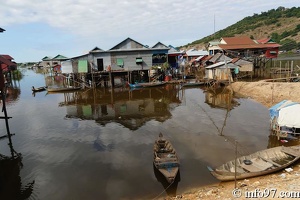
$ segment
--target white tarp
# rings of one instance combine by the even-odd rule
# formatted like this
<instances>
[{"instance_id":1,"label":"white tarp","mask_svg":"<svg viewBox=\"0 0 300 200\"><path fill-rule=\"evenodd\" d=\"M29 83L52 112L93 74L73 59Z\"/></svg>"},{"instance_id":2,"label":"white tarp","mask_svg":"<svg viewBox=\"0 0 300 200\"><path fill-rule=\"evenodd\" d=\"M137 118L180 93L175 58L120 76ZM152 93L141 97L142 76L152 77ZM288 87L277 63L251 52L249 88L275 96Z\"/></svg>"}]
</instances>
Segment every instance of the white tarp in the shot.
<instances>
[{"instance_id":1,"label":"white tarp","mask_svg":"<svg viewBox=\"0 0 300 200\"><path fill-rule=\"evenodd\" d=\"M64 61L62 62L61 63L61 69L62 73L67 73L65 74L73 73L72 62L70 61Z\"/></svg>"},{"instance_id":2,"label":"white tarp","mask_svg":"<svg viewBox=\"0 0 300 200\"><path fill-rule=\"evenodd\" d=\"M280 126L284 126L292 128L292 127L296 128L300 128L300 104L295 104L293 105L289 105L291 106L284 107L279 110L279 115L277 121L278 125Z\"/></svg>"}]
</instances>

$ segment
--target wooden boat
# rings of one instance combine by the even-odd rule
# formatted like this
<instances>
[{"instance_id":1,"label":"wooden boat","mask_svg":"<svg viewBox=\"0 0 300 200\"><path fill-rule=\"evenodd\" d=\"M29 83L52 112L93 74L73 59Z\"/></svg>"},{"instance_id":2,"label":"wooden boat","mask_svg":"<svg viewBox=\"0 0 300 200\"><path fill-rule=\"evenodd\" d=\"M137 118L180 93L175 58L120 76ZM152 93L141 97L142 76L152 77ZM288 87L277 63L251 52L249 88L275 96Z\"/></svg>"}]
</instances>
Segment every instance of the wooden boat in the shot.
<instances>
[{"instance_id":1,"label":"wooden boat","mask_svg":"<svg viewBox=\"0 0 300 200\"><path fill-rule=\"evenodd\" d=\"M50 92L69 92L79 90L81 89L81 87L77 87L69 86L70 87L55 88L47 88L47 91Z\"/></svg>"},{"instance_id":2,"label":"wooden boat","mask_svg":"<svg viewBox=\"0 0 300 200\"><path fill-rule=\"evenodd\" d=\"M153 163L156 168L166 179L170 184L173 183L178 173L180 164L179 159L175 150L169 140L164 139L162 133L160 133L159 136L158 140L155 141L153 150L154 152L154 158Z\"/></svg>"},{"instance_id":3,"label":"wooden boat","mask_svg":"<svg viewBox=\"0 0 300 200\"><path fill-rule=\"evenodd\" d=\"M207 84L204 82L186 82L188 83L184 83L180 86L185 87L192 87L201 86Z\"/></svg>"},{"instance_id":4,"label":"wooden boat","mask_svg":"<svg viewBox=\"0 0 300 200\"><path fill-rule=\"evenodd\" d=\"M297 161L300 157L300 145L296 145L298 146L294 146L288 147L280 146L259 151L255 153L245 156L243 156L228 162L214 169L208 166L208 168L213 176L222 181L229 181L254 177L268 174L276 172L286 168Z\"/></svg>"},{"instance_id":5,"label":"wooden boat","mask_svg":"<svg viewBox=\"0 0 300 200\"><path fill-rule=\"evenodd\" d=\"M33 85L32 88L32 92L36 92L45 91L46 89L46 87L41 87L35 88Z\"/></svg>"},{"instance_id":6,"label":"wooden boat","mask_svg":"<svg viewBox=\"0 0 300 200\"><path fill-rule=\"evenodd\" d=\"M139 83L131 84L129 83L130 88L143 88L152 87L161 86L166 84L166 82L150 82L146 83Z\"/></svg>"}]
</instances>

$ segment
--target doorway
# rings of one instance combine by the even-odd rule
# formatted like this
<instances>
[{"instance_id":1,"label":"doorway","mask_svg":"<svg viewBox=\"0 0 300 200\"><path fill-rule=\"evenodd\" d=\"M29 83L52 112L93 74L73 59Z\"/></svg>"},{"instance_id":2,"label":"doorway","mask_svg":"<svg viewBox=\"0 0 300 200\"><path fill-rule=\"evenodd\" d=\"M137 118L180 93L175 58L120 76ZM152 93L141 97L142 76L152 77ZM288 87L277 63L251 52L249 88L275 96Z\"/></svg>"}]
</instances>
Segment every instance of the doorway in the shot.
<instances>
[{"instance_id":1,"label":"doorway","mask_svg":"<svg viewBox=\"0 0 300 200\"><path fill-rule=\"evenodd\" d=\"M98 72L99 71L104 71L103 59L97 59Z\"/></svg>"}]
</instances>

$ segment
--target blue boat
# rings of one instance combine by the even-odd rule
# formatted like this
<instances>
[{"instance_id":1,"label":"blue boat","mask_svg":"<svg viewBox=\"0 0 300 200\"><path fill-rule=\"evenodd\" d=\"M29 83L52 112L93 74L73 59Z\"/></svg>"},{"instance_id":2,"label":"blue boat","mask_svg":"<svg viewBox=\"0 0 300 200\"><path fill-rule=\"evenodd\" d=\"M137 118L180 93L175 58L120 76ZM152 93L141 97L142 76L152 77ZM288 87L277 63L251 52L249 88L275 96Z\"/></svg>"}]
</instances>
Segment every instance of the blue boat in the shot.
<instances>
[{"instance_id":1,"label":"blue boat","mask_svg":"<svg viewBox=\"0 0 300 200\"><path fill-rule=\"evenodd\" d=\"M152 87L161 86L166 84L166 82L150 82L146 83L139 83L131 84L129 83L130 88L143 88Z\"/></svg>"}]
</instances>

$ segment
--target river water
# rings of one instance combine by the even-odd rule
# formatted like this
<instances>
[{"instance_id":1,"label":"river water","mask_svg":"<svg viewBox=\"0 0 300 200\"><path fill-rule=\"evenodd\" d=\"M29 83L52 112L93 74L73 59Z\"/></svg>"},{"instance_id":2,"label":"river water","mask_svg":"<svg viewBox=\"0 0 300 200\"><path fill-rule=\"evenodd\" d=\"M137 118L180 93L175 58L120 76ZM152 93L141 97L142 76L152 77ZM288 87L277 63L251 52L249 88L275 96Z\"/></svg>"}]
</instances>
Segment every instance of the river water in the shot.
<instances>
[{"instance_id":1,"label":"river water","mask_svg":"<svg viewBox=\"0 0 300 200\"><path fill-rule=\"evenodd\" d=\"M51 77L31 70L23 69L23 79L15 83L15 88L11 90L6 102L8 115L12 117L9 121L10 132L16 134L11 137L11 144L8 138L0 139L0 153L6 162L2 161L1 171L5 190L0 190L0 197L6 197L13 194L20 199L29 196L29 199L108 199L152 199L169 195L176 195L192 188L218 182L208 171L207 166L215 167L235 157L235 147L237 146L239 156L274 146L280 145L280 141L269 137L269 118L268 109L262 105L250 99L234 98L227 90L209 91L204 88L182 88L178 85L170 84L162 87L133 90L127 88L103 89L91 89L70 93L49 94L45 91L32 95L31 86L39 87L45 85L62 84L60 77ZM164 180L153 168L152 162L153 154L153 144L160 132L173 144L179 156L181 164L180 171L176 184L165 191L167 186ZM5 121L1 120L1 135L6 134ZM17 159L7 159L17 155Z\"/></svg>"}]
</instances>

